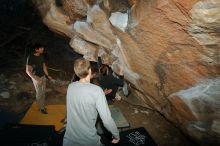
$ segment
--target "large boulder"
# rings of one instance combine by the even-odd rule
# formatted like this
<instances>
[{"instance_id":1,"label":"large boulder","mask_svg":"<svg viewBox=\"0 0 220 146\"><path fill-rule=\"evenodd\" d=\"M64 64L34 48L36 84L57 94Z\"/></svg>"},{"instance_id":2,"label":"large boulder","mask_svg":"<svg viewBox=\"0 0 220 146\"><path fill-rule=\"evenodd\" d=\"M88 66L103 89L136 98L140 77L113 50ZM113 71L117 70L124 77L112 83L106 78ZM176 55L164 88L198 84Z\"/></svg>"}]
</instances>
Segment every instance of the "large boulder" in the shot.
<instances>
[{"instance_id":1,"label":"large boulder","mask_svg":"<svg viewBox=\"0 0 220 146\"><path fill-rule=\"evenodd\" d=\"M74 8L72 14L63 13L65 3L63 3L63 8L56 6L55 0L32 0L35 5L39 10L45 24L52 30L71 38L70 44L75 51L83 55L87 60L97 61L98 56L102 57L104 63L110 65L114 71L118 72L118 66L124 66L125 79L130 82L133 92L136 96L135 103L158 111L185 133L192 137L200 143L213 144L220 144L220 77L220 0L140 0L118 1L114 0L84 1L79 10ZM74 13L80 14L82 17L74 19L71 23L66 23ZM78 4L76 0L72 2L74 7ZM117 6L121 5L121 9Z\"/></svg>"}]
</instances>

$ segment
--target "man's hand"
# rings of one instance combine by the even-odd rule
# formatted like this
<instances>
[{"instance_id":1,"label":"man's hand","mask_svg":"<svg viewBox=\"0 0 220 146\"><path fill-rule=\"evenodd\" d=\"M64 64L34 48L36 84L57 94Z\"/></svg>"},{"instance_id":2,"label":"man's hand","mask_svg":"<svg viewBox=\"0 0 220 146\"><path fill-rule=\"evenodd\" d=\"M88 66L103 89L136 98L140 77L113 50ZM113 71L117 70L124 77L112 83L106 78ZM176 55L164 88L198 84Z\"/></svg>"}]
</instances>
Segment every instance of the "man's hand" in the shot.
<instances>
[{"instance_id":1,"label":"man's hand","mask_svg":"<svg viewBox=\"0 0 220 146\"><path fill-rule=\"evenodd\" d=\"M114 138L112 141L113 144L117 144L120 140L120 138L116 139L118 138Z\"/></svg>"},{"instance_id":2,"label":"man's hand","mask_svg":"<svg viewBox=\"0 0 220 146\"><path fill-rule=\"evenodd\" d=\"M48 75L47 78L51 81L54 79L52 77Z\"/></svg>"},{"instance_id":3,"label":"man's hand","mask_svg":"<svg viewBox=\"0 0 220 146\"><path fill-rule=\"evenodd\" d=\"M44 82L39 78L34 79L35 81L35 83L36 81L38 85L40 85Z\"/></svg>"},{"instance_id":4,"label":"man's hand","mask_svg":"<svg viewBox=\"0 0 220 146\"><path fill-rule=\"evenodd\" d=\"M105 95L106 95L112 92L112 89L106 89L108 88L104 89L104 91Z\"/></svg>"},{"instance_id":5,"label":"man's hand","mask_svg":"<svg viewBox=\"0 0 220 146\"><path fill-rule=\"evenodd\" d=\"M53 83L56 83L56 80L51 77L52 76L47 76L47 79Z\"/></svg>"}]
</instances>

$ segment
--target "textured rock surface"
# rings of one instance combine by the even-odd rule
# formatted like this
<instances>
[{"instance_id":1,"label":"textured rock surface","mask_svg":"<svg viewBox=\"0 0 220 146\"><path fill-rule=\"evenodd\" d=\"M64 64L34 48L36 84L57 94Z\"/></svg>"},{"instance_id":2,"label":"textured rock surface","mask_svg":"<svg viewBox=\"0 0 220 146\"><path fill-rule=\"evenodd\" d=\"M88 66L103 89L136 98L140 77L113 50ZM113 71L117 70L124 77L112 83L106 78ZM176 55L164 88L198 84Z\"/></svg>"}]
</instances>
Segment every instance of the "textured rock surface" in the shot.
<instances>
[{"instance_id":1,"label":"textured rock surface","mask_svg":"<svg viewBox=\"0 0 220 146\"><path fill-rule=\"evenodd\" d=\"M63 10L59 7L57 7L56 2L53 0L33 0L33 2L34 6L38 8L39 11L41 16L42 16L43 21L49 28L50 29L55 32L65 36L72 37L73 33L72 31L72 27L66 23L71 20L70 19L67 15L64 14Z\"/></svg>"},{"instance_id":2,"label":"textured rock surface","mask_svg":"<svg viewBox=\"0 0 220 146\"><path fill-rule=\"evenodd\" d=\"M72 10L82 16L86 16L71 22L70 14L62 13L62 7L56 6L54 0L32 0L41 13L42 18L45 24L52 30L56 32L67 36L71 38L70 44L76 52L83 54L86 59L94 61L101 55L104 63L108 64L117 72L120 65L124 65L125 78L130 82L134 92L137 96L136 100L139 105L157 110L181 129L200 143L211 144L220 144L219 136L220 136L219 126L220 120L220 35L220 0L129 0L130 6L123 1L117 5L118 1L110 0L97 1L93 6L94 1L82 1L88 4L83 5L83 11ZM115 12L127 13L128 17L128 23L126 28L122 31L110 23L110 15ZM72 23L65 23L68 21Z\"/></svg>"}]
</instances>

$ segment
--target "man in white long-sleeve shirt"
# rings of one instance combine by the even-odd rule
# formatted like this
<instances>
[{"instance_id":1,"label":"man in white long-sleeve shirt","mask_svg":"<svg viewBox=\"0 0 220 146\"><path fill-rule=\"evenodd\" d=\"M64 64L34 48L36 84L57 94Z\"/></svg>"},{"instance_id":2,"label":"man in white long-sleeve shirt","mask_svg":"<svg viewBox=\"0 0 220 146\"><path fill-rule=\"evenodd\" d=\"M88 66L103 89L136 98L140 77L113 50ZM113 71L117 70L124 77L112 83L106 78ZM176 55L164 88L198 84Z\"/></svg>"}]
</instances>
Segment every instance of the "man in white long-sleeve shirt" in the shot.
<instances>
[{"instance_id":1,"label":"man in white long-sleeve shirt","mask_svg":"<svg viewBox=\"0 0 220 146\"><path fill-rule=\"evenodd\" d=\"M67 123L66 130L63 141L63 146L101 146L103 145L100 140L100 137L97 132L95 125L97 119L98 113L106 129L112 133L113 137L112 143L118 143L120 139L119 136L119 132L114 121L111 116L111 115L106 99L105 95L102 89L98 86L90 83L92 73L91 71L90 62L83 59L77 59L74 63L74 70L76 74L80 79L79 81L71 83L68 88L67 93Z\"/></svg>"}]
</instances>

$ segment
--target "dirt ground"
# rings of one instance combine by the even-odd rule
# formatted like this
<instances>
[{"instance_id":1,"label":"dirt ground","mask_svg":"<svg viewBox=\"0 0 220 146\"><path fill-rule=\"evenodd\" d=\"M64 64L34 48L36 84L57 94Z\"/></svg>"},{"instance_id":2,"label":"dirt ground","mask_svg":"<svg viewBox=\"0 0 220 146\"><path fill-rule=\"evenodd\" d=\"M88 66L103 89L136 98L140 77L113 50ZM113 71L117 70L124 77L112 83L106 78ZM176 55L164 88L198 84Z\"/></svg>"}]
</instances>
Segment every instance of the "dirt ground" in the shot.
<instances>
[{"instance_id":1,"label":"dirt ground","mask_svg":"<svg viewBox=\"0 0 220 146\"><path fill-rule=\"evenodd\" d=\"M126 118L130 125L130 129L134 128L143 127L145 128L159 146L167 146L165 145L174 146L178 145L181 146L185 146L196 145L186 137L175 127L170 123L161 115L157 112L138 106L132 105L124 100L119 101L115 101L113 105L119 107L122 112ZM17 73L8 78L11 82L12 81L16 82L16 87L20 94L9 99L0 99L1 108L11 111L18 114L25 113L35 99L35 92L31 81L25 74L21 73ZM65 80L57 79L57 83L53 83L48 81L47 86L47 90L46 105L61 104L66 104L66 91L69 81ZM122 98L129 98L132 94L127 97Z\"/></svg>"},{"instance_id":2,"label":"dirt ground","mask_svg":"<svg viewBox=\"0 0 220 146\"><path fill-rule=\"evenodd\" d=\"M148 109L133 105L126 103L128 102L122 101L118 101L114 104L119 107L129 122L132 129L133 128L144 127L152 137L158 145L163 146L170 146L174 146L179 145L184 146L195 145L189 141L181 132L170 123L162 116L158 113L154 111Z\"/></svg>"}]
</instances>

